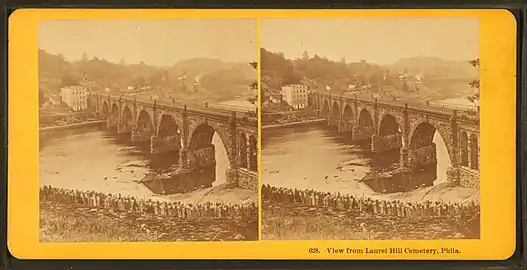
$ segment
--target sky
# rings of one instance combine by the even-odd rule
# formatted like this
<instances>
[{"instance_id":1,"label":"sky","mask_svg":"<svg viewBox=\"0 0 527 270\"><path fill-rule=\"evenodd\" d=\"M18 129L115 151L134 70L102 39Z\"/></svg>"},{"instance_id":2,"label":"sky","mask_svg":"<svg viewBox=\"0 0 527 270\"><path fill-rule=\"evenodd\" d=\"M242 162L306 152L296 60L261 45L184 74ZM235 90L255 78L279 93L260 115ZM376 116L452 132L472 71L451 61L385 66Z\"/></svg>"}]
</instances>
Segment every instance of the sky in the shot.
<instances>
[{"instance_id":1,"label":"sky","mask_svg":"<svg viewBox=\"0 0 527 270\"><path fill-rule=\"evenodd\" d=\"M261 46L273 52L283 52L286 58L293 59L299 58L306 49L311 57L316 54L338 62L344 56L348 62L358 62L362 60L379 64L392 64L401 58L417 56L439 57L446 60L463 61L471 60L479 57L479 22L477 18L464 17L456 18L325 18L303 19L262 19L260 24L261 28Z\"/></svg>"},{"instance_id":2,"label":"sky","mask_svg":"<svg viewBox=\"0 0 527 270\"><path fill-rule=\"evenodd\" d=\"M168 66L179 60L194 58L214 58L229 62L249 62L257 59L257 44L256 19L156 19L145 20L63 20L43 21L39 22L39 48L54 54L60 53L68 60L80 60L84 51L90 59L94 56L118 63L123 57L128 65L142 61L151 65Z\"/></svg>"}]
</instances>

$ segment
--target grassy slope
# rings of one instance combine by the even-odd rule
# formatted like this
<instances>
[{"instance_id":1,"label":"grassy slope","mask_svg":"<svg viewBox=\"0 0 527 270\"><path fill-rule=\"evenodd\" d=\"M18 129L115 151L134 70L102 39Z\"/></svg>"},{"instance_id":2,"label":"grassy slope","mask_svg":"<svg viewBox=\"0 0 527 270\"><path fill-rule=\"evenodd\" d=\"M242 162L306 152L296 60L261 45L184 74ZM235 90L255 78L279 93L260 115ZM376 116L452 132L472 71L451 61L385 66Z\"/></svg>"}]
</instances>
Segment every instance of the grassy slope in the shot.
<instances>
[{"instance_id":1,"label":"grassy slope","mask_svg":"<svg viewBox=\"0 0 527 270\"><path fill-rule=\"evenodd\" d=\"M258 235L256 219L234 220L217 219L204 221L180 220L140 215L136 213L118 213L100 209L74 208L68 206L45 203L40 204L40 241L45 242L93 242L116 241L132 242L139 241L213 241L252 240L256 240Z\"/></svg>"},{"instance_id":2,"label":"grassy slope","mask_svg":"<svg viewBox=\"0 0 527 270\"><path fill-rule=\"evenodd\" d=\"M267 240L370 240L374 239L381 240L453 239L460 238L479 239L479 220L465 228L454 219L431 217L423 219L417 219L364 215L342 211L338 212L331 210L319 211L313 208L288 205L270 205L264 204L262 210L262 239Z\"/></svg>"}]
</instances>

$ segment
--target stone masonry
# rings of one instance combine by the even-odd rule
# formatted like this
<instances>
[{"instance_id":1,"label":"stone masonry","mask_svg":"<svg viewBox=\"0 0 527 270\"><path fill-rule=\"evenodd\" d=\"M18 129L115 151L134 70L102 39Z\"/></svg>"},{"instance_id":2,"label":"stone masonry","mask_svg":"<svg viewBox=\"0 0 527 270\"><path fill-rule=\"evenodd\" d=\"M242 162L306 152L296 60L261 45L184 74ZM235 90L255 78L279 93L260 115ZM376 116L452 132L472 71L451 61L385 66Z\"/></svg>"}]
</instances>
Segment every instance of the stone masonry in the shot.
<instances>
[{"instance_id":1,"label":"stone masonry","mask_svg":"<svg viewBox=\"0 0 527 270\"><path fill-rule=\"evenodd\" d=\"M328 121L328 125L337 127L339 131L344 133L354 140L370 140L372 152L380 152L399 149L400 153L400 166L417 170L431 164L437 164L436 146L432 139L437 131L445 143L448 153L450 166L447 170L447 181L453 185L460 185L466 187L479 187L479 116L475 117L467 111L453 109L445 107L430 106L429 104L393 102L380 102L376 99L368 100L358 99L357 95L340 94L336 95L329 92L315 92L310 95L310 104L317 113ZM460 144L460 139L463 135L464 141Z\"/></svg>"},{"instance_id":2,"label":"stone masonry","mask_svg":"<svg viewBox=\"0 0 527 270\"><path fill-rule=\"evenodd\" d=\"M107 128L116 130L118 134L129 134L131 142L138 142L145 141L150 143L150 152L154 154L170 152L178 152L182 167L178 172L180 179L196 179L192 185L203 185L208 186L215 181L215 148L212 142L212 136L217 133L226 149L230 167L226 170L227 182L230 187L250 188L256 190L258 181L257 166L257 120L242 114L229 111L209 108L192 108L173 102L161 102L147 98L138 101L137 97L90 95L90 102L101 119L107 119ZM189 175L184 177L183 173Z\"/></svg>"}]
</instances>

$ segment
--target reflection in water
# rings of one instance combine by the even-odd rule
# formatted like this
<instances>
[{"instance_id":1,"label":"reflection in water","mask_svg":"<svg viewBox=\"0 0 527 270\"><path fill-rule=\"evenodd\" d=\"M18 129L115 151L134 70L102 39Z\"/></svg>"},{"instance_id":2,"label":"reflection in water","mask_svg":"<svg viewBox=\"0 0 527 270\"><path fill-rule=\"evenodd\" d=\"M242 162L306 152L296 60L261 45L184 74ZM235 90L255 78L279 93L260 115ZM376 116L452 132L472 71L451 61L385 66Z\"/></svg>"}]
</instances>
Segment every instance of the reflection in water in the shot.
<instances>
[{"instance_id":1,"label":"reflection in water","mask_svg":"<svg viewBox=\"0 0 527 270\"><path fill-rule=\"evenodd\" d=\"M161 172L173 169L178 163L178 153L174 152L165 154L149 154L149 148L148 143L138 144L131 144L128 137L122 136L115 136L105 131L94 128L81 128L40 133L40 185L50 185L54 187L84 190L95 190L100 192L115 193L140 197L147 197L156 196L149 189L139 182L150 172ZM225 183L225 172L229 165L225 148L217 134L212 139L216 149L215 157L216 161L216 181L212 184L216 186Z\"/></svg>"},{"instance_id":2,"label":"reflection in water","mask_svg":"<svg viewBox=\"0 0 527 270\"><path fill-rule=\"evenodd\" d=\"M351 145L342 134L337 133L326 127L294 127L285 129L265 130L262 135L262 183L290 188L313 189L329 192L340 192L359 195L375 194L375 191L361 180L371 172L382 172L391 167L395 167L399 161L399 151L395 151L380 153L372 153L367 142L360 145ZM434 184L446 181L446 170L450 163L444 142L436 131L434 138L437 148L437 179ZM431 175L431 171L427 171L423 174ZM390 190L394 192L398 190Z\"/></svg>"}]
</instances>

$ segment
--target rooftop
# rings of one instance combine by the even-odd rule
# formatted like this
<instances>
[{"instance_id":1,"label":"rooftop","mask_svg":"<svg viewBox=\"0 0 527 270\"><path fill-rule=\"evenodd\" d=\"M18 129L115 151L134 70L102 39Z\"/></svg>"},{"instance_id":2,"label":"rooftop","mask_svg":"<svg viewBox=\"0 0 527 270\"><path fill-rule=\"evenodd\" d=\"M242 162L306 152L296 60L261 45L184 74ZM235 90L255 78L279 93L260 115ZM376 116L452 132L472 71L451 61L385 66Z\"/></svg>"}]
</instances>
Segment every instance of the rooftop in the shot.
<instances>
[{"instance_id":1,"label":"rooftop","mask_svg":"<svg viewBox=\"0 0 527 270\"><path fill-rule=\"evenodd\" d=\"M300 86L305 87L305 85L301 84L290 84L286 85L282 85L282 87L289 87Z\"/></svg>"}]
</instances>

